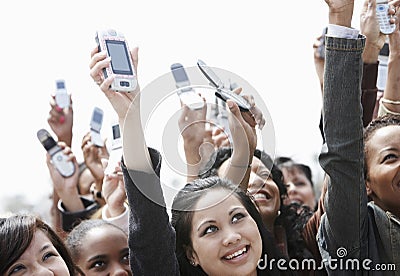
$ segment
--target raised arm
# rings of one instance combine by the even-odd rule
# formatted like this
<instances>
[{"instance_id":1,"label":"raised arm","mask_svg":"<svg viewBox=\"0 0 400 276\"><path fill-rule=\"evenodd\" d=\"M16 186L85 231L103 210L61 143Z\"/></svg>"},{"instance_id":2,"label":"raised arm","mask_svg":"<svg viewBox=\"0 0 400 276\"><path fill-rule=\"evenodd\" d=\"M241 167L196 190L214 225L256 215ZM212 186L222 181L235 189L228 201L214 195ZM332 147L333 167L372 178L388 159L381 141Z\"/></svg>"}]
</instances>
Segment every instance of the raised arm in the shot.
<instances>
[{"instance_id":1,"label":"raised arm","mask_svg":"<svg viewBox=\"0 0 400 276\"><path fill-rule=\"evenodd\" d=\"M101 89L112 105L118 116L123 138L123 161L121 165L130 209L129 222L129 235L130 263L133 275L179 275L178 261L175 256L175 233L170 224L160 184L160 177L161 157L158 152L147 148L141 123L140 110L140 91L139 87L134 91L129 93L123 92L115 92L109 89L111 83L113 79L109 77L104 80L102 74L102 69L110 63L110 59L106 58L105 53L98 53L97 48L92 51L91 70L91 75L95 82L99 84ZM134 48L131 53L135 71L137 71L138 49Z\"/></svg>"},{"instance_id":2,"label":"raised arm","mask_svg":"<svg viewBox=\"0 0 400 276\"><path fill-rule=\"evenodd\" d=\"M363 231L366 224L367 201L363 173L363 139L362 108L360 103L361 93L362 63L362 54L366 38L358 36L357 30L351 29L351 24L354 2L350 0L326 0L329 7L329 26L326 41L326 54L324 78L324 98L323 105L324 129L326 140L326 145L320 155L320 164L330 178L324 204L325 208L325 214L322 218L318 236L318 241L323 259L330 257L334 258L338 257L336 253L338 248L343 247L348 251L346 258L359 257L362 246L362 242L365 238Z\"/></svg>"}]
</instances>

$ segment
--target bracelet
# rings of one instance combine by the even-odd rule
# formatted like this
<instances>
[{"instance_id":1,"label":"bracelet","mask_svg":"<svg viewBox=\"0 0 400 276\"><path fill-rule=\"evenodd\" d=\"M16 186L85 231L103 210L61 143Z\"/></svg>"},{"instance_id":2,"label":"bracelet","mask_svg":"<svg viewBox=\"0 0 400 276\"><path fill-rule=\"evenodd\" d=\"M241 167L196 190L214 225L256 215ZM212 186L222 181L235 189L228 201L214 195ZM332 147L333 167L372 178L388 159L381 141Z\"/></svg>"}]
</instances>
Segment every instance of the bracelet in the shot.
<instances>
[{"instance_id":1,"label":"bracelet","mask_svg":"<svg viewBox=\"0 0 400 276\"><path fill-rule=\"evenodd\" d=\"M246 169L251 168L252 165L251 164L245 165L235 165L231 163L230 164L231 167L244 168L248 168Z\"/></svg>"},{"instance_id":2,"label":"bracelet","mask_svg":"<svg viewBox=\"0 0 400 276\"><path fill-rule=\"evenodd\" d=\"M400 103L400 101L393 101L388 99L382 98L381 97L381 102L390 104L399 105Z\"/></svg>"},{"instance_id":3,"label":"bracelet","mask_svg":"<svg viewBox=\"0 0 400 276\"><path fill-rule=\"evenodd\" d=\"M383 102L382 99L384 98L381 98L379 108L383 110L384 113L394 115L400 115L400 113L396 112L394 112L390 110L383 104L381 103ZM378 113L381 114L381 112Z\"/></svg>"}]
</instances>

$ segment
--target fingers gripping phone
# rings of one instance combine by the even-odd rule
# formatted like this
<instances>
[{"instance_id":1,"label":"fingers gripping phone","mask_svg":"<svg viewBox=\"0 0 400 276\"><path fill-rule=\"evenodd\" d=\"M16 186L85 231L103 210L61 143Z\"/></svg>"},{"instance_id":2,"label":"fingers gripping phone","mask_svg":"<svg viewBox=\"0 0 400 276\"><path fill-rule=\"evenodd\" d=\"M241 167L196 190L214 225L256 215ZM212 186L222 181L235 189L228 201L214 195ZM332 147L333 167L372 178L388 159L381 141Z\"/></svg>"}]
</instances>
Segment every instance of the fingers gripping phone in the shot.
<instances>
[{"instance_id":1,"label":"fingers gripping phone","mask_svg":"<svg viewBox=\"0 0 400 276\"><path fill-rule=\"evenodd\" d=\"M62 149L57 143L48 131L44 129L40 129L37 133L37 136L40 142L51 157L52 163L58 171L63 177L69 177L73 175L75 171L75 167L72 161L69 161L67 155L63 153Z\"/></svg>"},{"instance_id":2,"label":"fingers gripping phone","mask_svg":"<svg viewBox=\"0 0 400 276\"><path fill-rule=\"evenodd\" d=\"M390 23L390 17L388 13L389 9L389 5L387 0L377 0L376 3L376 13L378 20L380 28L380 31L384 34L389 34L393 33L396 28L396 25Z\"/></svg>"},{"instance_id":3,"label":"fingers gripping phone","mask_svg":"<svg viewBox=\"0 0 400 276\"><path fill-rule=\"evenodd\" d=\"M170 67L172 73L175 81L177 90L177 94L182 102L190 108L193 109L199 109L203 108L204 104L203 100L199 94L190 86L190 82L187 74L182 64L178 63L173 63Z\"/></svg>"},{"instance_id":4,"label":"fingers gripping phone","mask_svg":"<svg viewBox=\"0 0 400 276\"><path fill-rule=\"evenodd\" d=\"M103 118L104 114L103 110L97 107L95 107L92 113L92 115L90 123L90 128L91 140L93 144L99 147L103 147L104 146L104 142L102 138L100 133L103 121Z\"/></svg>"},{"instance_id":5,"label":"fingers gripping phone","mask_svg":"<svg viewBox=\"0 0 400 276\"><path fill-rule=\"evenodd\" d=\"M136 72L135 72L128 45L123 34L112 29L100 30L96 32L96 41L99 51L106 51L107 57L111 57L111 61L109 66L103 70L104 78L106 78L111 75L114 75L114 80L111 85L112 90L120 92L130 92L135 90L137 86Z\"/></svg>"},{"instance_id":6,"label":"fingers gripping phone","mask_svg":"<svg viewBox=\"0 0 400 276\"><path fill-rule=\"evenodd\" d=\"M65 108L69 108L70 104L70 97L67 92L64 80L56 80L56 88L55 99L57 106L58 106L63 109Z\"/></svg>"},{"instance_id":7,"label":"fingers gripping phone","mask_svg":"<svg viewBox=\"0 0 400 276\"><path fill-rule=\"evenodd\" d=\"M241 111L246 112L250 110L250 106L248 102L242 97L241 96L231 92L230 90L224 88L224 85L220 78L219 78L211 68L207 66L205 62L199 59L197 63L198 66L200 70L203 74L209 81L212 86L216 88L215 95L219 98L226 102L226 100L230 99L236 102L238 105Z\"/></svg>"}]
</instances>

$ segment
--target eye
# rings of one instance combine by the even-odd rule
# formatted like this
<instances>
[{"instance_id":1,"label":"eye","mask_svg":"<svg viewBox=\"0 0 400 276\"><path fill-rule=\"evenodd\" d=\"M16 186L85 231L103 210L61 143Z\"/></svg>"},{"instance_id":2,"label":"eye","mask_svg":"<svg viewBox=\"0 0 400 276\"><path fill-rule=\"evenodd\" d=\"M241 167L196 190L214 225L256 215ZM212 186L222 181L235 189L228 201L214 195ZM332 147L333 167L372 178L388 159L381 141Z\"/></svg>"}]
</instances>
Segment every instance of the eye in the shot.
<instances>
[{"instance_id":1,"label":"eye","mask_svg":"<svg viewBox=\"0 0 400 276\"><path fill-rule=\"evenodd\" d=\"M258 174L261 178L266 179L270 179L272 176L270 172L266 170L264 170L258 173Z\"/></svg>"},{"instance_id":2,"label":"eye","mask_svg":"<svg viewBox=\"0 0 400 276\"><path fill-rule=\"evenodd\" d=\"M216 232L217 230L218 232L218 228L216 226L212 225L209 226L204 230L203 235L204 235Z\"/></svg>"},{"instance_id":3,"label":"eye","mask_svg":"<svg viewBox=\"0 0 400 276\"><path fill-rule=\"evenodd\" d=\"M123 259L120 261L124 264L129 265L129 253L125 255L121 258Z\"/></svg>"},{"instance_id":4,"label":"eye","mask_svg":"<svg viewBox=\"0 0 400 276\"><path fill-rule=\"evenodd\" d=\"M13 268L11 270L8 275L12 275L17 273L26 268L25 267L25 266L20 264L18 265L17 265Z\"/></svg>"},{"instance_id":5,"label":"eye","mask_svg":"<svg viewBox=\"0 0 400 276\"><path fill-rule=\"evenodd\" d=\"M295 184L295 186L305 186L305 183L303 182L297 182L293 184Z\"/></svg>"},{"instance_id":6,"label":"eye","mask_svg":"<svg viewBox=\"0 0 400 276\"><path fill-rule=\"evenodd\" d=\"M383 159L383 163L384 162L391 159L395 159L398 157L394 154L390 154L386 155Z\"/></svg>"},{"instance_id":7,"label":"eye","mask_svg":"<svg viewBox=\"0 0 400 276\"><path fill-rule=\"evenodd\" d=\"M235 214L232 218L232 222L235 223L239 221L241 219L245 217L245 215L241 213L239 213Z\"/></svg>"},{"instance_id":8,"label":"eye","mask_svg":"<svg viewBox=\"0 0 400 276\"><path fill-rule=\"evenodd\" d=\"M94 262L90 265L89 269L96 269L94 270L99 271L105 268L106 267L106 263L105 262L101 260L98 260Z\"/></svg>"},{"instance_id":9,"label":"eye","mask_svg":"<svg viewBox=\"0 0 400 276\"><path fill-rule=\"evenodd\" d=\"M57 256L58 256L58 255L52 252L47 252L43 255L42 260L43 261L45 261L52 257Z\"/></svg>"}]
</instances>

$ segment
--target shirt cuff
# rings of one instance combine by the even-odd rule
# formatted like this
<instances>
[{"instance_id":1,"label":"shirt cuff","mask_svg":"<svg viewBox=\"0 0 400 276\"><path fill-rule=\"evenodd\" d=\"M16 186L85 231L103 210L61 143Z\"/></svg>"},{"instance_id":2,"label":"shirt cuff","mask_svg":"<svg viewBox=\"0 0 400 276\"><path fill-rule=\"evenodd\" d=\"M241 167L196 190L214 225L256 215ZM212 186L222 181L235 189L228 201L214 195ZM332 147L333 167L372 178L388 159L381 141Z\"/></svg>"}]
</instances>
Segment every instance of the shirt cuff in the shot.
<instances>
[{"instance_id":1,"label":"shirt cuff","mask_svg":"<svg viewBox=\"0 0 400 276\"><path fill-rule=\"evenodd\" d=\"M111 223L117 226L123 230L127 233L128 233L129 217L128 208L129 206L125 203L124 202L125 211L121 214L119 216L113 217L107 217L108 205L109 204L104 205L102 209L102 218L103 220Z\"/></svg>"},{"instance_id":2,"label":"shirt cuff","mask_svg":"<svg viewBox=\"0 0 400 276\"><path fill-rule=\"evenodd\" d=\"M326 35L332 37L343 38L350 39L354 39L358 38L359 32L359 30L338 25L332 24L328 24L328 30Z\"/></svg>"}]
</instances>

